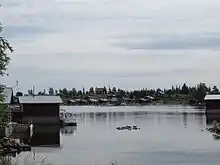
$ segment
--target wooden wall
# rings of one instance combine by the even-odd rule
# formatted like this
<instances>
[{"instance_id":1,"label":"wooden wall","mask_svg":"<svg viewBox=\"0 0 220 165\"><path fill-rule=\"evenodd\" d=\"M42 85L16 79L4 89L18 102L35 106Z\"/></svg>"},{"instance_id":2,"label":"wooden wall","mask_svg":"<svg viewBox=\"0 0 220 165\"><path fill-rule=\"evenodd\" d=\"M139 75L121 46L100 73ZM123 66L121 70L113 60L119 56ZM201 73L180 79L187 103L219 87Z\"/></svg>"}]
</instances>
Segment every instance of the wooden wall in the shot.
<instances>
[{"instance_id":1,"label":"wooden wall","mask_svg":"<svg viewBox=\"0 0 220 165\"><path fill-rule=\"evenodd\" d=\"M24 112L23 115L26 116L44 117L48 116L46 117L53 116L59 116L59 104L23 104L22 107Z\"/></svg>"},{"instance_id":2,"label":"wooden wall","mask_svg":"<svg viewBox=\"0 0 220 165\"><path fill-rule=\"evenodd\" d=\"M13 117L13 121L24 123L29 123L30 121L34 124L41 125L58 125L60 124L59 109L59 104L22 104L22 108L23 112L20 112L14 113Z\"/></svg>"},{"instance_id":3,"label":"wooden wall","mask_svg":"<svg viewBox=\"0 0 220 165\"><path fill-rule=\"evenodd\" d=\"M210 112L220 113L220 100L209 100L205 101L206 105L206 110L208 114L208 112L212 113Z\"/></svg>"}]
</instances>

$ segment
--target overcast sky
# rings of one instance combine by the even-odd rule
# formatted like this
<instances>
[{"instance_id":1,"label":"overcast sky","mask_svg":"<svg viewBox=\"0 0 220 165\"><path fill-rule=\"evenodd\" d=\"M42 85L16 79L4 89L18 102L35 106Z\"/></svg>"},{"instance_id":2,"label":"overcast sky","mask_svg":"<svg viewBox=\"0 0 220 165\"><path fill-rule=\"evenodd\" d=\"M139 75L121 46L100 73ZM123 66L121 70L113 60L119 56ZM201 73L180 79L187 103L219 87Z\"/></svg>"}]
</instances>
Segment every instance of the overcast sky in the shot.
<instances>
[{"instance_id":1,"label":"overcast sky","mask_svg":"<svg viewBox=\"0 0 220 165\"><path fill-rule=\"evenodd\" d=\"M2 7L0 9L0 20L4 26L4 34L14 47L15 51L11 56L12 60L8 71L10 75L3 78L3 83L12 86L19 80L19 89L24 90L30 89L34 85L37 90L47 89L49 87L59 88L64 87L71 88L73 87L78 88L93 86L100 86L109 85L127 89L167 87L185 82L189 84L195 84L202 81L212 85L213 84L220 85L220 23L219 19L220 11L220 0L179 0L1 0Z\"/></svg>"}]
</instances>

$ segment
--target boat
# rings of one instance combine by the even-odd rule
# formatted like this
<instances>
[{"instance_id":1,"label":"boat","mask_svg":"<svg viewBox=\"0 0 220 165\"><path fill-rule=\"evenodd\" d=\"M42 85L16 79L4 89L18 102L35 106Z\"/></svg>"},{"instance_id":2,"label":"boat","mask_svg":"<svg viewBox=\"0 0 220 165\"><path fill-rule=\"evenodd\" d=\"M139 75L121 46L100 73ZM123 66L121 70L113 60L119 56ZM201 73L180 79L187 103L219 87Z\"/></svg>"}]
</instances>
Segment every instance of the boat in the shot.
<instances>
[{"instance_id":1,"label":"boat","mask_svg":"<svg viewBox=\"0 0 220 165\"><path fill-rule=\"evenodd\" d=\"M119 105L122 106L127 106L127 103L125 102L123 102Z\"/></svg>"},{"instance_id":2,"label":"boat","mask_svg":"<svg viewBox=\"0 0 220 165\"><path fill-rule=\"evenodd\" d=\"M66 112L66 111L62 109L60 113L60 121L62 126L77 126L77 122L73 113L69 112Z\"/></svg>"}]
</instances>

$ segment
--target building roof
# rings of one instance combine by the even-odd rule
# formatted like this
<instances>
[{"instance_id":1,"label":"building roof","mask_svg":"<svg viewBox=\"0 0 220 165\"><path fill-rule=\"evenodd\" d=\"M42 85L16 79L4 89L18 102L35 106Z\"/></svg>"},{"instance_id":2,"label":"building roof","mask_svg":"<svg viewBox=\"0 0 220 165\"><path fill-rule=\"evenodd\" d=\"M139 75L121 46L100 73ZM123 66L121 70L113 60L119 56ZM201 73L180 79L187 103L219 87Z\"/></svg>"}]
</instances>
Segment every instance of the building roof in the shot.
<instances>
[{"instance_id":1,"label":"building roof","mask_svg":"<svg viewBox=\"0 0 220 165\"><path fill-rule=\"evenodd\" d=\"M156 99L154 97L150 96L148 96L144 97L152 100Z\"/></svg>"},{"instance_id":2,"label":"building roof","mask_svg":"<svg viewBox=\"0 0 220 165\"><path fill-rule=\"evenodd\" d=\"M63 103L63 102L60 97L61 96L56 96L40 95L42 96L37 95L35 96L20 96L19 99L19 103L24 104L58 104Z\"/></svg>"},{"instance_id":3,"label":"building roof","mask_svg":"<svg viewBox=\"0 0 220 165\"><path fill-rule=\"evenodd\" d=\"M72 99L68 101L72 102L70 103L76 103L76 101Z\"/></svg>"},{"instance_id":4,"label":"building roof","mask_svg":"<svg viewBox=\"0 0 220 165\"><path fill-rule=\"evenodd\" d=\"M114 102L119 101L118 98L112 98L111 101Z\"/></svg>"},{"instance_id":5,"label":"building roof","mask_svg":"<svg viewBox=\"0 0 220 165\"><path fill-rule=\"evenodd\" d=\"M220 100L220 95L206 95L204 99L205 100Z\"/></svg>"},{"instance_id":6,"label":"building roof","mask_svg":"<svg viewBox=\"0 0 220 165\"><path fill-rule=\"evenodd\" d=\"M11 88L4 88L2 93L1 93L3 96L4 100L1 102L4 104L10 104L11 102L12 97L13 93L13 89Z\"/></svg>"},{"instance_id":7,"label":"building roof","mask_svg":"<svg viewBox=\"0 0 220 165\"><path fill-rule=\"evenodd\" d=\"M98 102L98 100L94 99L88 99L92 102Z\"/></svg>"},{"instance_id":8,"label":"building roof","mask_svg":"<svg viewBox=\"0 0 220 165\"><path fill-rule=\"evenodd\" d=\"M108 102L108 99L102 98L98 99L101 101Z\"/></svg>"}]
</instances>

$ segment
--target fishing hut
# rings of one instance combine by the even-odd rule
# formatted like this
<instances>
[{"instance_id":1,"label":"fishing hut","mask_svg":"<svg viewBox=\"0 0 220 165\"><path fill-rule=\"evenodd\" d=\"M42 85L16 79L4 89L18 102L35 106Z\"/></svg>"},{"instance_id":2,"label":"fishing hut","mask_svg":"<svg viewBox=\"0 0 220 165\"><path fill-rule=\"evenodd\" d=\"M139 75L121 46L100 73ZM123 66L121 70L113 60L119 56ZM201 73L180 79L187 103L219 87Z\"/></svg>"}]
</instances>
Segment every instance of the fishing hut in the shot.
<instances>
[{"instance_id":1,"label":"fishing hut","mask_svg":"<svg viewBox=\"0 0 220 165\"><path fill-rule=\"evenodd\" d=\"M21 109L19 113L18 113L14 116L14 120L20 121L20 123L25 123L23 124L32 123L35 125L59 125L60 123L60 118L59 113L60 109L60 105L62 102L60 96L42 95L31 95L27 96L21 96L18 98Z\"/></svg>"}]
</instances>

